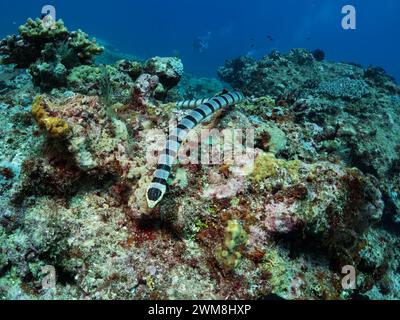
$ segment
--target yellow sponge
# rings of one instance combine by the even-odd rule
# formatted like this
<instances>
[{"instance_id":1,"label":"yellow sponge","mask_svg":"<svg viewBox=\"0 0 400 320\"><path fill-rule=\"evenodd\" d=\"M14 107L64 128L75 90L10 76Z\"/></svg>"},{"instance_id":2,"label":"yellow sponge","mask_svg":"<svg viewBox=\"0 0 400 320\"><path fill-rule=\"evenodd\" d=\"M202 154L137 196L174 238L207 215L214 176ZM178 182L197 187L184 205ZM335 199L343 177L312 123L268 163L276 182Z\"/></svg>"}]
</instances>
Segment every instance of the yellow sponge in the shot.
<instances>
[{"instance_id":1,"label":"yellow sponge","mask_svg":"<svg viewBox=\"0 0 400 320\"><path fill-rule=\"evenodd\" d=\"M44 105L42 96L37 96L34 100L32 107L32 113L36 121L40 128L47 131L50 136L54 138L61 138L67 136L70 130L67 122L63 119L54 117L50 117L46 111Z\"/></svg>"}]
</instances>

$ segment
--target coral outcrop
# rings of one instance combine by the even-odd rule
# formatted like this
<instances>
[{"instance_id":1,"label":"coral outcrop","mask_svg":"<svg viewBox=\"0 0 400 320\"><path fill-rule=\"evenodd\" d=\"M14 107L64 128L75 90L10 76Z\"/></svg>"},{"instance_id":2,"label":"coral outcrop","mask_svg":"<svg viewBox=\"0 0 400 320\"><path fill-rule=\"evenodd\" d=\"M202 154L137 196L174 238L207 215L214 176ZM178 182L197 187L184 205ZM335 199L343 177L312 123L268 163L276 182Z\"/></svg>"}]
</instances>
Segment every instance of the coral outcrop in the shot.
<instances>
[{"instance_id":1,"label":"coral outcrop","mask_svg":"<svg viewBox=\"0 0 400 320\"><path fill-rule=\"evenodd\" d=\"M179 82L183 74L184 69L182 63L180 59L174 57L170 58L160 57L156 57L147 61L144 66L144 71L147 73L158 76L160 82L166 90L168 90L176 86Z\"/></svg>"},{"instance_id":2,"label":"coral outcrop","mask_svg":"<svg viewBox=\"0 0 400 320\"><path fill-rule=\"evenodd\" d=\"M92 97L77 95L60 101L52 101L47 98L39 96L34 100L32 108L32 113L39 127L51 138L57 139L59 144L63 145L68 151L76 164L81 170L86 171L115 172L127 174L130 168L129 149L127 142L129 138L126 124L116 118L112 118L107 114L107 110L101 103L97 97Z\"/></svg>"},{"instance_id":3,"label":"coral outcrop","mask_svg":"<svg viewBox=\"0 0 400 320\"><path fill-rule=\"evenodd\" d=\"M29 19L25 25L20 26L19 31L19 35L10 36L0 41L0 53L3 64L12 64L19 68L29 68L31 74L35 85L47 91L53 88L66 86L68 73L73 67L93 64L95 55L102 53L103 48L97 45L95 39L89 40L88 36L80 30L72 32L68 31L62 20L54 22L54 27L47 27L40 18L35 20Z\"/></svg>"},{"instance_id":4,"label":"coral outcrop","mask_svg":"<svg viewBox=\"0 0 400 320\"><path fill-rule=\"evenodd\" d=\"M398 105L396 98L400 95L400 91L393 78L386 74L381 68L370 67L365 70L356 64L333 63L326 61L318 61L305 51L296 49L285 55L274 52L259 61L248 58L239 58L229 62L218 71L222 79L229 82L235 87L256 96L267 94L273 98L275 112L281 112L282 107L290 109L290 115L295 117L295 121L300 124L317 145L317 154L343 159L348 165L356 166L365 172L374 175L379 181L384 197L388 199L388 206L396 208L390 212L396 220L399 214L396 192L389 191L397 188L393 183L393 166L396 162L399 145L397 138L399 131L396 109ZM257 113L263 118L270 116Z\"/></svg>"},{"instance_id":5,"label":"coral outcrop","mask_svg":"<svg viewBox=\"0 0 400 320\"><path fill-rule=\"evenodd\" d=\"M136 81L133 87L132 98L133 96L133 106L140 109L145 110L149 107L151 98L154 98L154 93L159 83L159 78L155 75L146 74L142 74Z\"/></svg>"}]
</instances>

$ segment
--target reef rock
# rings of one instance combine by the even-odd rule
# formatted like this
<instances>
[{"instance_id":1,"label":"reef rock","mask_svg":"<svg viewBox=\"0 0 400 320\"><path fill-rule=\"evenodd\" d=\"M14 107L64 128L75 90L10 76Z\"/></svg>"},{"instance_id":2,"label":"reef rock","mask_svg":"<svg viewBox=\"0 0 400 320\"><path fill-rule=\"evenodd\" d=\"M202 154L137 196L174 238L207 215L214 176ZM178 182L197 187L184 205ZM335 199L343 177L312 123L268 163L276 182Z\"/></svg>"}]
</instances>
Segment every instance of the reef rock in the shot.
<instances>
[{"instance_id":1,"label":"reef rock","mask_svg":"<svg viewBox=\"0 0 400 320\"><path fill-rule=\"evenodd\" d=\"M146 109L150 104L150 99L154 97L154 94L158 84L159 84L159 79L157 75L142 74L136 81L134 85L132 94L133 98L133 107L140 109Z\"/></svg>"},{"instance_id":2,"label":"reef rock","mask_svg":"<svg viewBox=\"0 0 400 320\"><path fill-rule=\"evenodd\" d=\"M173 57L172 58L168 57L155 57L147 61L144 66L144 71L147 73L158 76L160 82L164 87L167 91L178 84L183 74L183 69L184 71L183 65L180 59Z\"/></svg>"},{"instance_id":3,"label":"reef rock","mask_svg":"<svg viewBox=\"0 0 400 320\"><path fill-rule=\"evenodd\" d=\"M128 157L127 145L128 135L127 129L125 124L119 120L110 118L96 96L92 97L77 95L65 101L54 102L44 97L37 97L34 102L32 108L32 113L38 125L51 138L60 140L60 143L64 145L70 153L79 169L86 171L90 171L94 170L104 173L108 172L120 175L128 174L129 170L133 164Z\"/></svg>"},{"instance_id":4,"label":"reef rock","mask_svg":"<svg viewBox=\"0 0 400 320\"><path fill-rule=\"evenodd\" d=\"M19 31L19 35L10 36L0 41L0 55L3 55L2 64L15 64L17 68L29 68L35 84L46 91L56 87L61 87L66 85L66 78L69 71L74 67L81 65L89 65L93 63L94 56L100 54L104 49L97 45L95 39L89 40L87 35L80 30L72 32L68 31L62 20L54 22L54 27L46 27L40 19L33 20L29 19L25 25L20 26Z\"/></svg>"},{"instance_id":5,"label":"reef rock","mask_svg":"<svg viewBox=\"0 0 400 320\"><path fill-rule=\"evenodd\" d=\"M225 66L219 69L220 78L235 87L255 96L268 95L273 102L263 104L269 109L255 108L256 116L263 118L275 118L280 113L279 118L292 117L303 128L295 133L311 137L310 144L301 144L300 149L305 147L317 157L343 160L350 166L355 166L365 173L372 174L378 179L381 191L387 203L388 214L396 221L400 215L397 181L397 165L399 145L397 137L400 135L398 105L399 87L391 76L387 75L382 68L372 66L365 69L353 63L335 63L324 60L319 61L313 58L312 54L304 50L295 49L287 54L281 54L276 51L258 61L247 56L228 61ZM316 145L316 150L312 151L311 143ZM263 110L270 110L268 114Z\"/></svg>"}]
</instances>

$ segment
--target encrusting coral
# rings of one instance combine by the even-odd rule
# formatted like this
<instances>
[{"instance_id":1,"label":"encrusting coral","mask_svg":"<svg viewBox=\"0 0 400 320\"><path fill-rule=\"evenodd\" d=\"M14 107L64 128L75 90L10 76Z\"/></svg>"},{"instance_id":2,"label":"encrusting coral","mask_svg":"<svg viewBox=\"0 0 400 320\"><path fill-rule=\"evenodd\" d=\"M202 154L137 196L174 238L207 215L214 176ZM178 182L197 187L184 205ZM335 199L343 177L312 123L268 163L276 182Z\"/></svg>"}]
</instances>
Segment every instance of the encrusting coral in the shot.
<instances>
[{"instance_id":1,"label":"encrusting coral","mask_svg":"<svg viewBox=\"0 0 400 320\"><path fill-rule=\"evenodd\" d=\"M230 220L225 230L224 239L224 245L216 249L216 257L217 261L221 264L224 269L229 271L236 268L240 262L241 257L241 253L239 251L239 246L246 244L247 238L247 234L243 229L239 221L235 220Z\"/></svg>"}]
</instances>

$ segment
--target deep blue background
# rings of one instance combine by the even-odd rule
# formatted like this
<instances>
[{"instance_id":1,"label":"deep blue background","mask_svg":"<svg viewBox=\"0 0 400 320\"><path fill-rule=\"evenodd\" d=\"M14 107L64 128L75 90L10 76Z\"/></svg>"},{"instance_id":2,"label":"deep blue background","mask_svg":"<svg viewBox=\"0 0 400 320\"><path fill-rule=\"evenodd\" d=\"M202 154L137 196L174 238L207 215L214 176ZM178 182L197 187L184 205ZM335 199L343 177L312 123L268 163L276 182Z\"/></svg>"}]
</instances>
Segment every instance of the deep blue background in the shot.
<instances>
[{"instance_id":1,"label":"deep blue background","mask_svg":"<svg viewBox=\"0 0 400 320\"><path fill-rule=\"evenodd\" d=\"M349 61L367 65L372 64L382 66L400 81L400 0L276 0L134 0L93 1L63 0L40 1L34 0L2 0L0 4L0 37L17 32L17 26L25 22L27 18L39 16L43 5L52 3L57 9L57 18L62 18L70 30L80 28L92 35L107 40L122 51L131 53L143 58L158 55L169 56L178 51L184 62L186 70L201 75L215 75L216 68L224 63L226 59L249 53L253 37L255 46L253 54L258 57L268 53L273 47L283 52L294 47L304 47L310 49L321 48L326 51L328 59L339 61ZM357 10L357 31L344 31L341 27L341 7L346 4L353 4ZM196 54L191 46L194 38L205 34L212 31L209 50L203 55ZM273 44L267 40L267 35L273 36L276 40Z\"/></svg>"}]
</instances>

